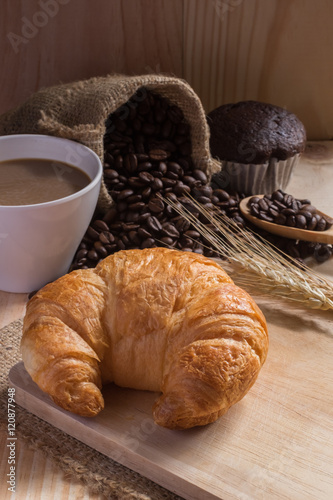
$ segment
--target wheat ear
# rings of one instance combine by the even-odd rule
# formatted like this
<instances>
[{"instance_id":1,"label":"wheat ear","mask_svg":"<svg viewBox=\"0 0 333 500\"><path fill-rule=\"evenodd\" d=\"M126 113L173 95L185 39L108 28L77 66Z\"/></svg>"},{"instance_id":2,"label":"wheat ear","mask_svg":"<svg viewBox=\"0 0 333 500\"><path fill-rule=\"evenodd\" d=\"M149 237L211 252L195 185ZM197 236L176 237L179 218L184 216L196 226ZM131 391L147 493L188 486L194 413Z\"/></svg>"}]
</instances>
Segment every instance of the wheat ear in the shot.
<instances>
[{"instance_id":1,"label":"wheat ear","mask_svg":"<svg viewBox=\"0 0 333 500\"><path fill-rule=\"evenodd\" d=\"M309 307L324 310L333 309L333 284L304 264L293 263L290 258L274 247L263 238L247 229L242 229L234 222L219 211L208 209L188 195L188 202L201 213L208 222L204 224L183 204L164 198L164 202L168 204L180 215L190 222L205 239L211 248L215 249L220 258L232 264L233 272L237 277L237 284L245 288L254 287L262 293L269 294L274 293L285 298L299 302Z\"/></svg>"}]
</instances>

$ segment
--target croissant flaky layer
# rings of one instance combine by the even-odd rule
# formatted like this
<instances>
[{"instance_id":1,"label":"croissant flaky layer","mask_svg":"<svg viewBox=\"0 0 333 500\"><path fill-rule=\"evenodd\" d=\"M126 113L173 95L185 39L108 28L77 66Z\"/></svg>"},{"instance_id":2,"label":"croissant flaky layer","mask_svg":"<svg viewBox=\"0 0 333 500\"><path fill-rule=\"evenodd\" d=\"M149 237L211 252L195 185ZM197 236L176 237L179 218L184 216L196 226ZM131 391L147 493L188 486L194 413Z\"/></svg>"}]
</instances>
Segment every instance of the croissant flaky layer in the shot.
<instances>
[{"instance_id":1,"label":"croissant flaky layer","mask_svg":"<svg viewBox=\"0 0 333 500\"><path fill-rule=\"evenodd\" d=\"M112 382L123 387L161 392L153 408L154 419L157 424L172 429L184 429L213 422L246 394L255 381L267 355L268 337L265 318L251 297L243 290L239 288L216 262L194 253L161 248L120 251L100 262L95 269L73 271L41 289L29 302L24 320L21 348L24 365L34 381L62 408L83 416L96 416L103 408L102 385Z\"/></svg>"}]
</instances>

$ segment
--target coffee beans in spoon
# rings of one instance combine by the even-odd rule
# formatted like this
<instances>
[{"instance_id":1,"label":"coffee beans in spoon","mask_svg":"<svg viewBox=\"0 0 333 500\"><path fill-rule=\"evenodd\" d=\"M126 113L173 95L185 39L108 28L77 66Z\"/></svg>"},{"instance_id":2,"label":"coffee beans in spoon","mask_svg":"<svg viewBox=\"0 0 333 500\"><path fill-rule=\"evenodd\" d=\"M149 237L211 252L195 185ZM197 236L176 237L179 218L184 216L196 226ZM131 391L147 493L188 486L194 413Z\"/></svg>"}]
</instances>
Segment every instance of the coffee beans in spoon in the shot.
<instances>
[{"instance_id":1,"label":"coffee beans in spoon","mask_svg":"<svg viewBox=\"0 0 333 500\"><path fill-rule=\"evenodd\" d=\"M324 231L333 226L333 218L321 215L308 199L297 199L291 195L279 189L270 194L266 194L261 198L254 196L250 199L248 203L251 215L264 221L281 225L314 231Z\"/></svg>"}]
</instances>

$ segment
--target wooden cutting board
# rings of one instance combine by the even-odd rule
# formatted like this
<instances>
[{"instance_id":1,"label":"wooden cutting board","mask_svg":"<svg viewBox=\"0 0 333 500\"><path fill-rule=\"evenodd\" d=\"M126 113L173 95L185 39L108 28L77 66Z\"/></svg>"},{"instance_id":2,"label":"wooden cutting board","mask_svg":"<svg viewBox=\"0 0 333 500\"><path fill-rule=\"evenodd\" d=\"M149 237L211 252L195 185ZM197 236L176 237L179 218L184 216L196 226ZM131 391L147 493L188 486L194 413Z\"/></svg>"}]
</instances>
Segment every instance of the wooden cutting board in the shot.
<instances>
[{"instance_id":1,"label":"wooden cutting board","mask_svg":"<svg viewBox=\"0 0 333 500\"><path fill-rule=\"evenodd\" d=\"M279 300L274 307L266 302L259 303L268 321L270 337L269 355L256 383L246 397L217 422L208 426L184 431L172 431L155 426L150 410L157 394L118 388L113 385L104 388L105 410L93 419L78 417L60 409L32 382L21 362L10 371L10 384L16 388L17 403L36 415L111 458L189 500L233 499L244 500L276 499L301 500L332 500L333 493L333 312L317 312L294 308Z\"/></svg>"}]
</instances>

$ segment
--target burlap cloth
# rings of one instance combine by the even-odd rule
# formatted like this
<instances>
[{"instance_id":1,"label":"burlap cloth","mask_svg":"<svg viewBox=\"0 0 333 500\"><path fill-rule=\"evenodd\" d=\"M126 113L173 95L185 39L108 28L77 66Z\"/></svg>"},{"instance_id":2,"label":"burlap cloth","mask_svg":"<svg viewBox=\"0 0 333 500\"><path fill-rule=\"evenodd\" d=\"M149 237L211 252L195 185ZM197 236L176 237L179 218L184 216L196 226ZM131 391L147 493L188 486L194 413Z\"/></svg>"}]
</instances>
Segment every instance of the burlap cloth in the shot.
<instances>
[{"instance_id":1,"label":"burlap cloth","mask_svg":"<svg viewBox=\"0 0 333 500\"><path fill-rule=\"evenodd\" d=\"M91 492L103 495L108 499L141 500L179 500L179 497L140 475L119 464L37 417L16 404L15 412L16 426L16 435L28 442L30 447L41 451L66 473L82 481ZM19 351L22 329L22 319L12 323L0 331L0 423L1 429L7 429L8 375L11 367L21 360Z\"/></svg>"},{"instance_id":2,"label":"burlap cloth","mask_svg":"<svg viewBox=\"0 0 333 500\"><path fill-rule=\"evenodd\" d=\"M145 95L142 89L153 91L168 99L171 104L176 105L182 110L185 119L190 126L190 133L192 148L192 157L195 167L204 171L210 180L213 173L220 172L221 164L211 157L209 145L209 128L201 101L189 84L185 81L175 77L157 74L139 76L111 75L44 88L35 93L25 102L18 107L0 116L0 135L25 134L45 134L65 138L76 141L89 147L103 160L104 151L103 142L105 131L105 123L108 116L119 108L123 109L121 115L125 117L132 106L138 105ZM105 211L113 203L103 182L98 205L101 210ZM126 103L139 91L131 105Z\"/></svg>"}]
</instances>

